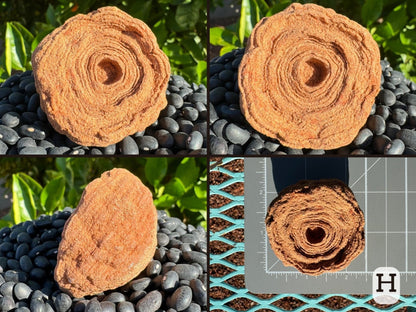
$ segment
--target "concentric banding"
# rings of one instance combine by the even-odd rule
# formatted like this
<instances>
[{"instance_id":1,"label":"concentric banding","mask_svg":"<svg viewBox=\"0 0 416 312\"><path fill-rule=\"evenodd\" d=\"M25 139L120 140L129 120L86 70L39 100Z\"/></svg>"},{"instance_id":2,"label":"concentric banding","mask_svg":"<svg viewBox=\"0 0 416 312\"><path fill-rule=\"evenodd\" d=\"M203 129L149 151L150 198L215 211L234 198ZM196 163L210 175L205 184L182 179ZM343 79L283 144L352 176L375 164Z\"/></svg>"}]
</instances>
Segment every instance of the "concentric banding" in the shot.
<instances>
[{"instance_id":1,"label":"concentric banding","mask_svg":"<svg viewBox=\"0 0 416 312\"><path fill-rule=\"evenodd\" d=\"M67 20L64 25L55 30L42 41L33 53L32 62L37 90L40 94L41 106L55 130L65 135L78 144L90 146L107 146L118 142L128 135L143 130L157 119L160 112L167 104L165 92L169 78L170 68L168 58L159 48L155 36L145 23L132 17L115 7L105 7L85 15L80 14Z\"/></svg>"},{"instance_id":2,"label":"concentric banding","mask_svg":"<svg viewBox=\"0 0 416 312\"><path fill-rule=\"evenodd\" d=\"M330 9L326 9L313 4L302 5L295 3L282 12L268 18L262 19L256 26L250 36L245 53L239 68L239 85L241 93L240 107L248 122L258 131L272 138L277 138L282 144L294 148L332 149L349 144L366 121L379 88L381 76L380 56L377 44L365 28Z\"/></svg>"},{"instance_id":3,"label":"concentric banding","mask_svg":"<svg viewBox=\"0 0 416 312\"><path fill-rule=\"evenodd\" d=\"M342 181L335 180L303 181L284 189L270 205L266 220L266 228L272 250L285 266L292 266L301 272L312 275L319 275L326 272L332 272L344 269L363 251L365 243L364 234L364 219L363 214L350 189Z\"/></svg>"}]
</instances>

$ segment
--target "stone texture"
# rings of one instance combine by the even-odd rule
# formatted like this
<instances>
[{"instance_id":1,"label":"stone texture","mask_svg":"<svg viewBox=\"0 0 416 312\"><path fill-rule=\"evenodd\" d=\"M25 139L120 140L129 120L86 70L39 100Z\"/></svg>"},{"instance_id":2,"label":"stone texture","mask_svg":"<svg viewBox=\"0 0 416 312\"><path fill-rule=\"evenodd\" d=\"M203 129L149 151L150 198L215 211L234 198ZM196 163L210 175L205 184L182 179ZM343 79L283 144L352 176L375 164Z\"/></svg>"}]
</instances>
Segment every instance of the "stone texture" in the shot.
<instances>
[{"instance_id":1,"label":"stone texture","mask_svg":"<svg viewBox=\"0 0 416 312\"><path fill-rule=\"evenodd\" d=\"M332 149L347 145L352 141L366 121L379 89L381 76L380 55L377 44L368 31L357 23L328 9L312 4L301 5L295 2L285 10L268 18L263 18L255 27L249 38L246 50L239 68L240 106L247 121L258 131L272 138L278 139L283 145L293 148Z\"/></svg>"},{"instance_id":2,"label":"stone texture","mask_svg":"<svg viewBox=\"0 0 416 312\"><path fill-rule=\"evenodd\" d=\"M103 7L86 15L80 14L68 19L65 23L43 39L32 55L32 63L37 91L40 95L40 104L55 130L65 135L78 144L90 146L107 146L118 142L128 135L141 131L154 122L167 103L165 94L170 74L170 66L167 56L159 49L156 38L149 27L143 22L132 17L115 7Z\"/></svg>"},{"instance_id":3,"label":"stone texture","mask_svg":"<svg viewBox=\"0 0 416 312\"><path fill-rule=\"evenodd\" d=\"M270 204L268 213L265 221L270 244L275 254L285 266L292 266L301 272L311 275L319 275L326 272L335 272L346 268L363 250L365 245L364 224L364 216L355 199L354 194L341 180L331 179L332 180L301 181L282 190L277 198Z\"/></svg>"},{"instance_id":4,"label":"stone texture","mask_svg":"<svg viewBox=\"0 0 416 312\"><path fill-rule=\"evenodd\" d=\"M88 184L83 193L78 206L65 225L58 251L57 264L54 274L60 288L75 297L95 294L124 285L144 270L153 256L157 242L157 212L152 200L152 195L149 189L134 175L124 169L117 168L103 173L101 177Z\"/></svg>"}]
</instances>

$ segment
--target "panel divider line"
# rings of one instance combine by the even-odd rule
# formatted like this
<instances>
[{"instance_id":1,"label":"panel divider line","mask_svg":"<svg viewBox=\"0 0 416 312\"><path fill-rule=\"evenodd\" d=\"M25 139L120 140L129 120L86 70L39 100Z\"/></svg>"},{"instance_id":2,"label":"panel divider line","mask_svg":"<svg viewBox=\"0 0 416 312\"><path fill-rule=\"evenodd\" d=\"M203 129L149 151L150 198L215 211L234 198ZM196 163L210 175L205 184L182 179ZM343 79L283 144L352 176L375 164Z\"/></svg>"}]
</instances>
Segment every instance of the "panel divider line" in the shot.
<instances>
[{"instance_id":1,"label":"panel divider line","mask_svg":"<svg viewBox=\"0 0 416 312\"><path fill-rule=\"evenodd\" d=\"M368 242L368 220L367 216L368 212L368 205L367 196L368 184L367 186L368 180L367 174L368 166L368 160L366 156L365 161L365 206L365 212L364 210L365 218L365 272L368 272L368 254L367 250Z\"/></svg>"},{"instance_id":2,"label":"panel divider line","mask_svg":"<svg viewBox=\"0 0 416 312\"><path fill-rule=\"evenodd\" d=\"M388 242L388 228L387 224L388 220L387 221L388 216L388 212L387 211L388 207L387 202L387 188L388 190L387 183L387 159L384 159L385 163L385 192L386 190L385 197L385 242L385 246L386 268L388 265Z\"/></svg>"},{"instance_id":3,"label":"panel divider line","mask_svg":"<svg viewBox=\"0 0 416 312\"><path fill-rule=\"evenodd\" d=\"M408 182L407 169L408 171L407 162L407 158L405 158L405 233L406 231L405 238L405 267L406 273L408 270L408 192ZM407 279L407 274L406 276L406 281Z\"/></svg>"}]
</instances>

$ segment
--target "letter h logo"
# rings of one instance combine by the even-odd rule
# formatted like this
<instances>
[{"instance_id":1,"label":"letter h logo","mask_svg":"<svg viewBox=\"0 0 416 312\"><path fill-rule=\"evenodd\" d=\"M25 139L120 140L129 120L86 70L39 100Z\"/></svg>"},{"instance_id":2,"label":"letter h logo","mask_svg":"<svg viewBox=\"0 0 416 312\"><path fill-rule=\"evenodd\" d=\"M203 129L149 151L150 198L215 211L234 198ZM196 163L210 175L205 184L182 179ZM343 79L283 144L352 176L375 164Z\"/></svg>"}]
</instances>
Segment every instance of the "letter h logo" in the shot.
<instances>
[{"instance_id":1,"label":"letter h logo","mask_svg":"<svg viewBox=\"0 0 416 312\"><path fill-rule=\"evenodd\" d=\"M395 268L391 267L378 267L373 273L373 297L376 302L380 304L392 304L398 301L400 297L400 275L399 271Z\"/></svg>"}]
</instances>

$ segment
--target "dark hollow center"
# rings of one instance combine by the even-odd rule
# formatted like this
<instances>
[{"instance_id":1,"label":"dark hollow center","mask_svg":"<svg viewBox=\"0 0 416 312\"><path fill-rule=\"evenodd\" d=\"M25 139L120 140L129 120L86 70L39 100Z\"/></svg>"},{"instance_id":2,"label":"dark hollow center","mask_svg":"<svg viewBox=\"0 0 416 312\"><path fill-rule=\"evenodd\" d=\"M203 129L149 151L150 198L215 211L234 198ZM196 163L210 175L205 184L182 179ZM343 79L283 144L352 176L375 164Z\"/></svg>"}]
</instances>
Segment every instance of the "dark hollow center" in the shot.
<instances>
[{"instance_id":1,"label":"dark hollow center","mask_svg":"<svg viewBox=\"0 0 416 312\"><path fill-rule=\"evenodd\" d=\"M305 84L311 87L317 86L318 85L323 82L328 75L328 70L324 63L316 59L312 58L313 59L307 60L305 66L306 66L305 71Z\"/></svg>"},{"instance_id":2,"label":"dark hollow center","mask_svg":"<svg viewBox=\"0 0 416 312\"><path fill-rule=\"evenodd\" d=\"M114 83L120 79L122 75L122 70L118 63L112 60L108 59L104 59L98 63L98 77L99 81L103 84L109 85Z\"/></svg>"},{"instance_id":3,"label":"dark hollow center","mask_svg":"<svg viewBox=\"0 0 416 312\"><path fill-rule=\"evenodd\" d=\"M309 243L314 244L321 243L325 236L325 231L320 227L315 227L313 228L308 228L306 231L306 237Z\"/></svg>"}]
</instances>

